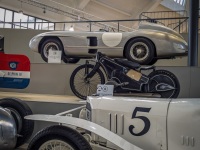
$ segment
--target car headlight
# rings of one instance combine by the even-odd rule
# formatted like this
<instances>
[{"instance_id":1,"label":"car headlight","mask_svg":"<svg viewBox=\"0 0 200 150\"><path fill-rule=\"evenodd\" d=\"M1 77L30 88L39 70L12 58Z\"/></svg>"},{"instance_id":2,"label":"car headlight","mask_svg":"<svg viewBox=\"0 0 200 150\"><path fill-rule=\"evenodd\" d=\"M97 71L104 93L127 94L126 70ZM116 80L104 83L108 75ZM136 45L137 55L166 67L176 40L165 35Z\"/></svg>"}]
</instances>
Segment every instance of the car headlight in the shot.
<instances>
[{"instance_id":1,"label":"car headlight","mask_svg":"<svg viewBox=\"0 0 200 150\"><path fill-rule=\"evenodd\" d=\"M184 46L181 44L174 43L175 50L176 49L181 50L185 50L185 46Z\"/></svg>"}]
</instances>

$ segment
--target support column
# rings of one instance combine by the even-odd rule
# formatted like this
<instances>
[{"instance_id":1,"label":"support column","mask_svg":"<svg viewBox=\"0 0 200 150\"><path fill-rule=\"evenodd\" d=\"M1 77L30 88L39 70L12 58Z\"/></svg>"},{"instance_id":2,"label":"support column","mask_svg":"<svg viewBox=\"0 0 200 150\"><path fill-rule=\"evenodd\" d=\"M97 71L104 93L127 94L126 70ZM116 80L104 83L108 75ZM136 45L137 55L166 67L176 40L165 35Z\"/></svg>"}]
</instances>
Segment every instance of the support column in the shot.
<instances>
[{"instance_id":1,"label":"support column","mask_svg":"<svg viewBox=\"0 0 200 150\"><path fill-rule=\"evenodd\" d=\"M188 66L198 66L198 24L199 8L199 0L190 0L190 8L189 25L189 43L188 60Z\"/></svg>"}]
</instances>

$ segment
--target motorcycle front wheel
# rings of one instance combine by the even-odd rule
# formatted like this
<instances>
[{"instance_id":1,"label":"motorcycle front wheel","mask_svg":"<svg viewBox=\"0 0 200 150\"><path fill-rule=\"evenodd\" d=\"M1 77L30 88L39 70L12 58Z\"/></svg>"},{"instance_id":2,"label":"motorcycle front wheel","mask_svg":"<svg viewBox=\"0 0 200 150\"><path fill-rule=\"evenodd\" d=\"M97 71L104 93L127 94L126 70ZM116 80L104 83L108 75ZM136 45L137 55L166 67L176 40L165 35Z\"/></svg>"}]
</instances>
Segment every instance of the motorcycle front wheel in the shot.
<instances>
[{"instance_id":1,"label":"motorcycle front wheel","mask_svg":"<svg viewBox=\"0 0 200 150\"><path fill-rule=\"evenodd\" d=\"M160 83L164 83L169 85L173 87L174 87L174 89L166 91L157 91L157 93L161 95L161 98L177 98L179 94L180 90L180 85L178 80L176 76L172 73L168 71L164 70L157 70L152 72L148 75L150 80L149 83L149 92L156 92L156 85L158 85Z\"/></svg>"},{"instance_id":2,"label":"motorcycle front wheel","mask_svg":"<svg viewBox=\"0 0 200 150\"><path fill-rule=\"evenodd\" d=\"M95 66L90 64L86 64L78 67L74 70L70 78L70 87L73 93L78 97L85 100L87 99L87 96L91 96L91 95L96 93L98 83L99 84L103 84L105 83L105 79L103 74L101 70L99 68L96 72L93 76L94 77L88 78L90 79L85 79L85 76L90 72L91 72L94 67Z\"/></svg>"}]
</instances>

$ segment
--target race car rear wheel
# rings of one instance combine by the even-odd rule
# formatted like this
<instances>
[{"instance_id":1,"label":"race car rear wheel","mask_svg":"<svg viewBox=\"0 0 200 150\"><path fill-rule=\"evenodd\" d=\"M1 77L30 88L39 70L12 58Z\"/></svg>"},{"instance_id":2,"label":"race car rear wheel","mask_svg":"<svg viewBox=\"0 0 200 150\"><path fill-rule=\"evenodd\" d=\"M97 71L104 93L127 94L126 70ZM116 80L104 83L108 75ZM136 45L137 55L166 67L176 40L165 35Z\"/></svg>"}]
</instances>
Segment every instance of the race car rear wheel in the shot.
<instances>
[{"instance_id":1,"label":"race car rear wheel","mask_svg":"<svg viewBox=\"0 0 200 150\"><path fill-rule=\"evenodd\" d=\"M77 58L72 58L68 57L64 54L62 57L63 62L68 63L76 63L81 59Z\"/></svg>"},{"instance_id":2,"label":"race car rear wheel","mask_svg":"<svg viewBox=\"0 0 200 150\"><path fill-rule=\"evenodd\" d=\"M9 110L15 121L17 129L17 134L20 135L17 139L17 142L16 147L18 147L22 145L29 139L32 134L34 127L34 121L29 120L25 120L24 117L32 114L32 112L30 108L25 102L15 98L2 98L4 99L0 99L0 106L4 108Z\"/></svg>"},{"instance_id":3,"label":"race car rear wheel","mask_svg":"<svg viewBox=\"0 0 200 150\"><path fill-rule=\"evenodd\" d=\"M48 61L49 50L62 51L63 51L63 47L62 44L58 39L54 38L50 38L46 39L41 43L40 50L39 50L42 58L45 62L49 62Z\"/></svg>"},{"instance_id":4,"label":"race car rear wheel","mask_svg":"<svg viewBox=\"0 0 200 150\"><path fill-rule=\"evenodd\" d=\"M103 84L105 83L105 79L103 74L101 70L99 68L97 71L90 79L85 79L83 78L87 75L86 72L86 65L82 65L78 67L73 71L73 72L70 78L70 86L73 93L78 97L85 100L87 99L87 96L91 96L91 95L96 93L98 83L99 84ZM94 66L90 64L87 64L88 73L92 70Z\"/></svg>"},{"instance_id":5,"label":"race car rear wheel","mask_svg":"<svg viewBox=\"0 0 200 150\"><path fill-rule=\"evenodd\" d=\"M125 55L128 60L138 63L142 65L149 65L151 63L155 56L155 48L152 42L149 40L145 38L136 38L134 39L133 39L126 45L125 50Z\"/></svg>"},{"instance_id":6,"label":"race car rear wheel","mask_svg":"<svg viewBox=\"0 0 200 150\"><path fill-rule=\"evenodd\" d=\"M55 126L48 127L42 130L38 133L35 136L31 141L28 147L28 150L92 150L91 146L90 145L87 141L81 134L74 130L68 127L66 127L57 125Z\"/></svg>"}]
</instances>

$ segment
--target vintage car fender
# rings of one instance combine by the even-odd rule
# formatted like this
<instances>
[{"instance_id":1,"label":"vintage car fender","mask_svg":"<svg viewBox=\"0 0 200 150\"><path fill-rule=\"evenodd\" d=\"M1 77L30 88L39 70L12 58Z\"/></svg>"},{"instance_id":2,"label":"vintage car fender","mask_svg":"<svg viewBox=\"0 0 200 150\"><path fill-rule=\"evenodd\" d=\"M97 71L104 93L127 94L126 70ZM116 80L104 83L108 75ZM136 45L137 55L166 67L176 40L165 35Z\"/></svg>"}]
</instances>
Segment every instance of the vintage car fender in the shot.
<instances>
[{"instance_id":1,"label":"vintage car fender","mask_svg":"<svg viewBox=\"0 0 200 150\"><path fill-rule=\"evenodd\" d=\"M98 135L105 138L107 140L111 142L121 148L126 150L130 150L141 149L136 146L125 140L119 136L110 131L103 127L99 125L89 121L78 118L75 118L66 116L48 115L28 115L30 116L26 116L25 119L39 121L44 121L49 122L60 123L74 126L82 128Z\"/></svg>"}]
</instances>

